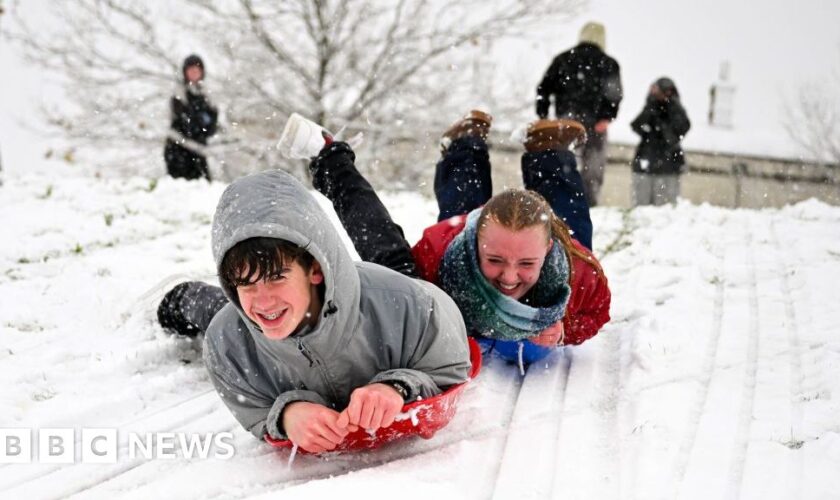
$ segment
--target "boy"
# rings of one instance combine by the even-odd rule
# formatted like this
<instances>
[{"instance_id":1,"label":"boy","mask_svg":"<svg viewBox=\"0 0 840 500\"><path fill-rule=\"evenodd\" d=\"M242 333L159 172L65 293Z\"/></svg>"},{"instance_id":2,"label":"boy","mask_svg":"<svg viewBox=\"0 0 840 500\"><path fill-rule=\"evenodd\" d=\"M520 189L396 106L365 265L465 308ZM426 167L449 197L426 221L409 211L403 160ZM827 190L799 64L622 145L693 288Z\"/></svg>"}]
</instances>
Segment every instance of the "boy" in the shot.
<instances>
[{"instance_id":1,"label":"boy","mask_svg":"<svg viewBox=\"0 0 840 500\"><path fill-rule=\"evenodd\" d=\"M337 232L313 196L287 173L275 171L250 175L233 182L222 195L213 221L212 244L223 293L230 302L215 313L206 329L204 359L215 388L238 421L257 437L288 438L311 453L333 450L348 433L360 427L370 429L389 426L406 401L429 397L466 380L470 364L464 322L454 302L436 286L401 275L377 264L352 261ZM200 321L221 302L217 288L195 283L183 283L167 294L158 311L162 326L189 333L182 325L194 326L193 332L202 330Z\"/></svg>"}]
</instances>

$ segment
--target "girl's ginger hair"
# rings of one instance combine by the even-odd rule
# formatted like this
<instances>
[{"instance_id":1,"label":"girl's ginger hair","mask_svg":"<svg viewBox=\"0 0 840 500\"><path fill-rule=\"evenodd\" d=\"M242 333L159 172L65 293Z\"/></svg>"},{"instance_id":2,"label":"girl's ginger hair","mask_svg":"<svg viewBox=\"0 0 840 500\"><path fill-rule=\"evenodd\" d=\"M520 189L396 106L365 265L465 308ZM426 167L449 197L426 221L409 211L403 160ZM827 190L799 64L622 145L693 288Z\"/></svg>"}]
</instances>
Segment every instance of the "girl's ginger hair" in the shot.
<instances>
[{"instance_id":1,"label":"girl's ginger hair","mask_svg":"<svg viewBox=\"0 0 840 500\"><path fill-rule=\"evenodd\" d=\"M562 246L570 266L569 283L571 284L573 277L573 255L587 262L594 267L599 276L603 276L603 270L597 260L577 248L573 243L569 228L555 213L546 200L538 193L530 190L518 189L508 189L492 197L484 206L477 221L479 238L488 218L493 221L510 230L516 231L535 226L541 226L545 229L546 239L550 237L558 241Z\"/></svg>"}]
</instances>

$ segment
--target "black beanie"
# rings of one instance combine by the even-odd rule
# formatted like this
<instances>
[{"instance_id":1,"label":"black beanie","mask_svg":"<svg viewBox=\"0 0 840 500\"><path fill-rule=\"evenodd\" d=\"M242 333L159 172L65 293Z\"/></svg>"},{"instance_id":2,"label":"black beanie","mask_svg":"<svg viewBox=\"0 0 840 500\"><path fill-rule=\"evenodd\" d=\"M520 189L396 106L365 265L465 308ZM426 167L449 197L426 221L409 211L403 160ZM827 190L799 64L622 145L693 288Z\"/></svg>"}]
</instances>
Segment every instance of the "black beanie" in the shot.
<instances>
[{"instance_id":1,"label":"black beanie","mask_svg":"<svg viewBox=\"0 0 840 500\"><path fill-rule=\"evenodd\" d=\"M655 83L660 89L664 93L669 96L675 96L679 97L679 93L673 81L669 78L665 77L660 77Z\"/></svg>"},{"instance_id":2,"label":"black beanie","mask_svg":"<svg viewBox=\"0 0 840 500\"><path fill-rule=\"evenodd\" d=\"M202 80L205 73L205 69L203 61L200 56L195 54L191 54L185 58L182 67L182 74L185 83L187 81L186 76L186 71L188 67L194 66L198 66L202 71Z\"/></svg>"}]
</instances>

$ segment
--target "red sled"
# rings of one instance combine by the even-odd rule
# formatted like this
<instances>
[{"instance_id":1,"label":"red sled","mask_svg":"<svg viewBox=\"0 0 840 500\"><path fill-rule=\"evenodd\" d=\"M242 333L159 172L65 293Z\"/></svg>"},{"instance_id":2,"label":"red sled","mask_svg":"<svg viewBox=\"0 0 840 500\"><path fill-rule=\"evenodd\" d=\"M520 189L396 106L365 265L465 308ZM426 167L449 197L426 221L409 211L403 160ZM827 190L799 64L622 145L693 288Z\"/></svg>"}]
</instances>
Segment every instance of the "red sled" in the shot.
<instances>
[{"instance_id":1,"label":"red sled","mask_svg":"<svg viewBox=\"0 0 840 500\"><path fill-rule=\"evenodd\" d=\"M350 451L376 448L386 443L406 437L417 435L426 439L431 439L437 431L446 426L454 416L460 398L468 382L476 377L480 371L482 362L481 352L479 346L473 339L468 338L471 363L468 381L451 387L441 394L422 400L406 404L393 424L386 428L381 428L373 432L362 429L347 435L343 441L333 451ZM267 435L263 439L274 447L291 449L293 445L292 441L275 439Z\"/></svg>"}]
</instances>

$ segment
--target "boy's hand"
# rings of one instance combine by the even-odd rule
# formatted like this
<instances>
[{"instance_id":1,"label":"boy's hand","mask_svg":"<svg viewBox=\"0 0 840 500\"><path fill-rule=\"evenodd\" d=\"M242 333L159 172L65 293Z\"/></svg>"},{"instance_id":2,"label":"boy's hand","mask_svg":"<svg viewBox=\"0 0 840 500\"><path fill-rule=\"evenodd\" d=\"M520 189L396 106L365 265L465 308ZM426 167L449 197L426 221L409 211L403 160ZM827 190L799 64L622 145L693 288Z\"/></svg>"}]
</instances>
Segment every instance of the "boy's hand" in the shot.
<instances>
[{"instance_id":1,"label":"boy's hand","mask_svg":"<svg viewBox=\"0 0 840 500\"><path fill-rule=\"evenodd\" d=\"M282 424L290 440L305 450L312 453L319 453L334 449L350 431L346 425L340 426L336 424L339 416L338 412L321 405L308 402L299 401L288 404L284 409L282 415Z\"/></svg>"},{"instance_id":2,"label":"boy's hand","mask_svg":"<svg viewBox=\"0 0 840 500\"><path fill-rule=\"evenodd\" d=\"M537 336L527 339L535 344L546 347L554 347L562 344L565 335L562 319L561 319L541 332Z\"/></svg>"},{"instance_id":3,"label":"boy's hand","mask_svg":"<svg viewBox=\"0 0 840 500\"><path fill-rule=\"evenodd\" d=\"M386 384L376 383L355 389L352 393L348 407L340 413L337 423L338 426L356 426L370 430L389 427L393 423L396 416L404 405L403 397L392 387Z\"/></svg>"}]
</instances>

